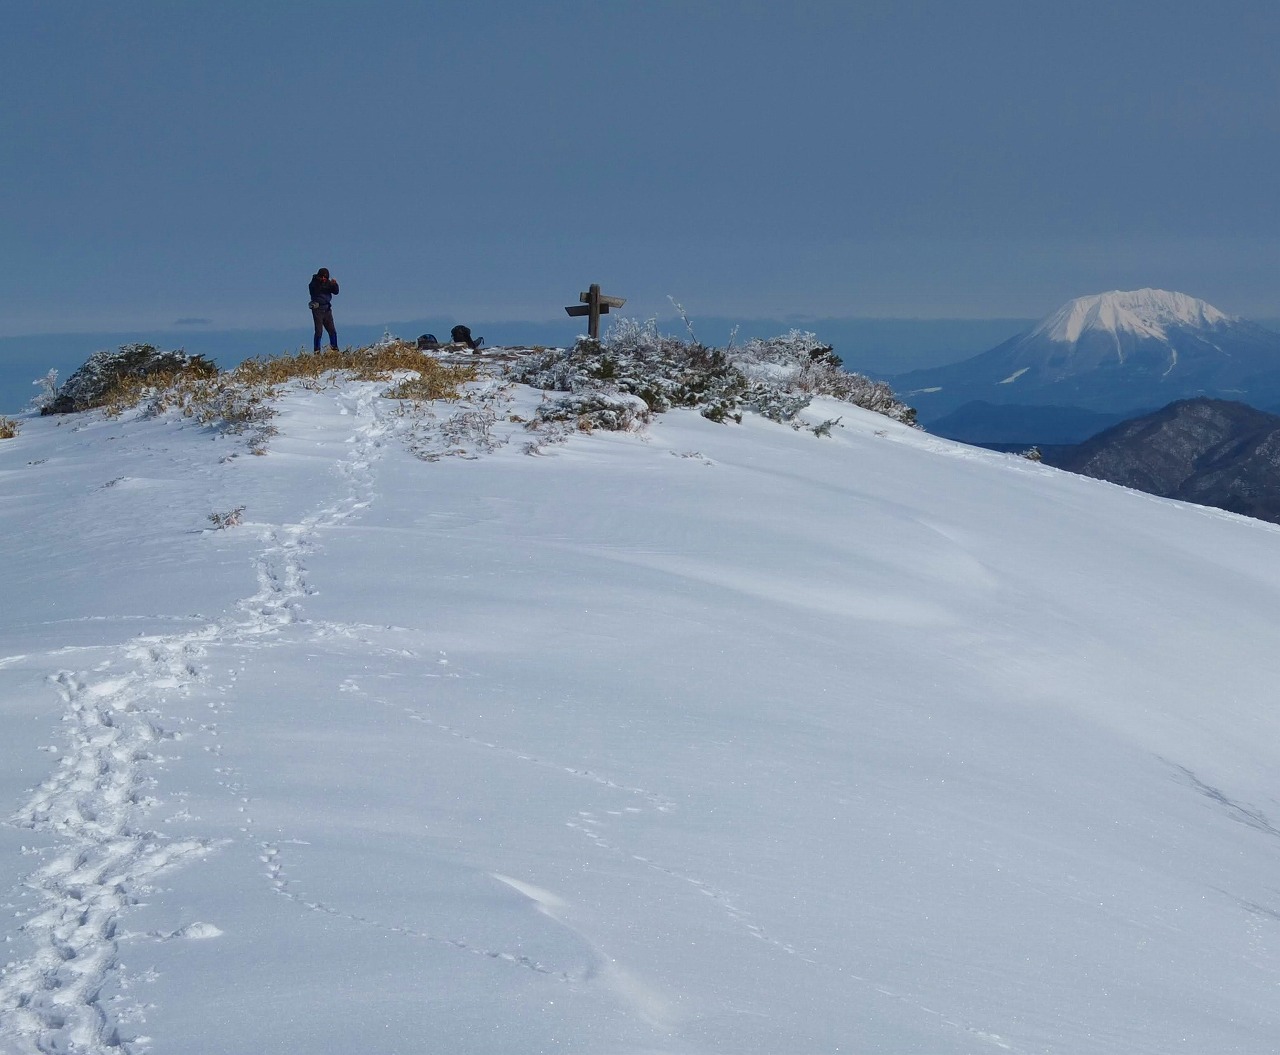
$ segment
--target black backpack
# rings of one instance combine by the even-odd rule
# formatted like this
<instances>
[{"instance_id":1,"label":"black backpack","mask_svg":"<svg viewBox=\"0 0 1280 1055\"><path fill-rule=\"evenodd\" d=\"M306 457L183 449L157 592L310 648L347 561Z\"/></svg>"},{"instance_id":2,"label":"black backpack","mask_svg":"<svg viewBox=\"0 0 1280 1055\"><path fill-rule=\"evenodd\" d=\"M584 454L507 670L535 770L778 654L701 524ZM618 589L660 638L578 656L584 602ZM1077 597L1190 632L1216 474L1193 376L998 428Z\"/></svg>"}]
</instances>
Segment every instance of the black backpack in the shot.
<instances>
[{"instance_id":1,"label":"black backpack","mask_svg":"<svg viewBox=\"0 0 1280 1055\"><path fill-rule=\"evenodd\" d=\"M483 338L473 339L470 329L464 325L455 325L451 331L451 339L453 343L460 343L465 344L473 350L478 349L483 343Z\"/></svg>"},{"instance_id":2,"label":"black backpack","mask_svg":"<svg viewBox=\"0 0 1280 1055\"><path fill-rule=\"evenodd\" d=\"M439 348L439 343L434 334L427 333L420 336L417 340L417 348L420 350L433 350Z\"/></svg>"}]
</instances>

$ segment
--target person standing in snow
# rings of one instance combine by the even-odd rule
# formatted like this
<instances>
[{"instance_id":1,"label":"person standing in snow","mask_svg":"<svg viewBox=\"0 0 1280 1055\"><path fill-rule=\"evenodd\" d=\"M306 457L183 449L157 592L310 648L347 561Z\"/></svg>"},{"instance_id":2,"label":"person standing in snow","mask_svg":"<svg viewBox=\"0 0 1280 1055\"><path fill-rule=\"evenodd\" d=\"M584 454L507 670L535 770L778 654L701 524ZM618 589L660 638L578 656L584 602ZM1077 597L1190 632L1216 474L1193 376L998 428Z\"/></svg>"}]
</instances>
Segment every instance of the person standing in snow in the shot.
<instances>
[{"instance_id":1,"label":"person standing in snow","mask_svg":"<svg viewBox=\"0 0 1280 1055\"><path fill-rule=\"evenodd\" d=\"M331 278L327 268L320 268L309 282L310 307L313 315L314 327L313 352L319 352L320 348L322 331L327 331L330 347L333 351L338 349L335 325L332 312L332 296L339 294L339 284Z\"/></svg>"}]
</instances>

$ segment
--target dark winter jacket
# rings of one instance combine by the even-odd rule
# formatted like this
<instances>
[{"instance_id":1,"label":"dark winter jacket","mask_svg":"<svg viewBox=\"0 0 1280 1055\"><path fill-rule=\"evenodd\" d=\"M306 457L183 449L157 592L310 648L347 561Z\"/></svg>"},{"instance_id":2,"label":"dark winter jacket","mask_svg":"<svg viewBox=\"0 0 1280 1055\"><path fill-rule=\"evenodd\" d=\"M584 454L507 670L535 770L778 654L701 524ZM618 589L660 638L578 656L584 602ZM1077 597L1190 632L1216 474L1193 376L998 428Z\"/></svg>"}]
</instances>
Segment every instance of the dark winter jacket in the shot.
<instances>
[{"instance_id":1,"label":"dark winter jacket","mask_svg":"<svg viewBox=\"0 0 1280 1055\"><path fill-rule=\"evenodd\" d=\"M309 284L309 293L311 302L320 304L324 307L330 307L333 296L339 293L339 286L336 280L323 278L316 274L312 278Z\"/></svg>"}]
</instances>

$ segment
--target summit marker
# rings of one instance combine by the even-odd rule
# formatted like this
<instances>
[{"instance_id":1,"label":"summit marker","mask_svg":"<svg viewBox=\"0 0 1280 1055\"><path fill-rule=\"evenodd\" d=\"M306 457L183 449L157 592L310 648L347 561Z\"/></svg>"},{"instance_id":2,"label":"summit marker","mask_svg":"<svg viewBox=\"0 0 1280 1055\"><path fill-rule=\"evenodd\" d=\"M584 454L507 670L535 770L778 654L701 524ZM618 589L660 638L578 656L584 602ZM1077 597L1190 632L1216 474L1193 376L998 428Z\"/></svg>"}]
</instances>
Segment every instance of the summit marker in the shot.
<instances>
[{"instance_id":1,"label":"summit marker","mask_svg":"<svg viewBox=\"0 0 1280 1055\"><path fill-rule=\"evenodd\" d=\"M580 293L580 304L565 307L567 314L572 317L589 316L588 336L593 339L599 339L599 315L608 313L611 308L620 308L626 304L625 298L601 295L600 284L592 284L587 292Z\"/></svg>"}]
</instances>

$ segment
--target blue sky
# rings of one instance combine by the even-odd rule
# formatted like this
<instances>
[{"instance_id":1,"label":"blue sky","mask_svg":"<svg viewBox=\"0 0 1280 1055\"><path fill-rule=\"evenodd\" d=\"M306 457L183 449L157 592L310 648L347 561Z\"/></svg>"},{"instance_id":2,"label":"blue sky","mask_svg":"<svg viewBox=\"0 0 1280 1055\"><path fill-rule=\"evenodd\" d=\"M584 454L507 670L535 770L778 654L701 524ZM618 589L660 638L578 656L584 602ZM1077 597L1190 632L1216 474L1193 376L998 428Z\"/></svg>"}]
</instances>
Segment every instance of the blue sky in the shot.
<instances>
[{"instance_id":1,"label":"blue sky","mask_svg":"<svg viewBox=\"0 0 1280 1055\"><path fill-rule=\"evenodd\" d=\"M671 315L668 294L703 316L1040 317L1075 295L1147 285L1185 291L1239 315L1280 316L1280 206L1273 177L1280 159L1280 3L1203 2L693 2L242 3L9 3L0 40L0 181L0 334L163 327L198 318L217 328L309 325L304 284L317 266L328 266L342 284L338 323L444 316L473 320L556 319L590 281L629 299L627 313Z\"/></svg>"}]
</instances>

